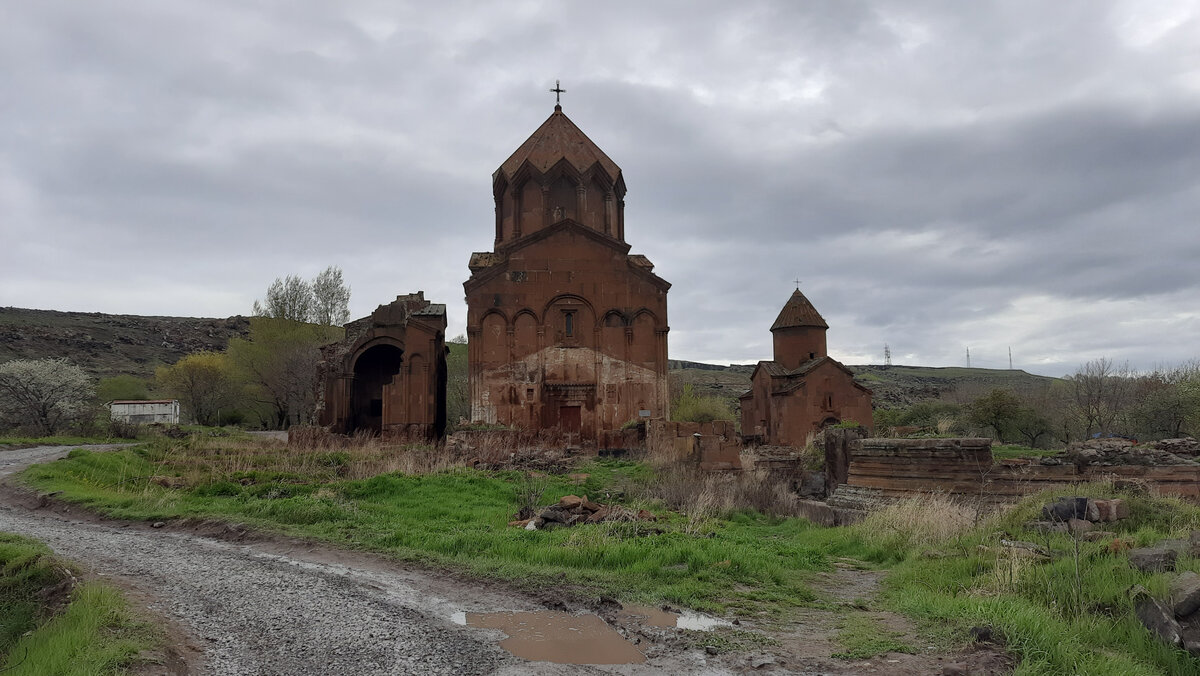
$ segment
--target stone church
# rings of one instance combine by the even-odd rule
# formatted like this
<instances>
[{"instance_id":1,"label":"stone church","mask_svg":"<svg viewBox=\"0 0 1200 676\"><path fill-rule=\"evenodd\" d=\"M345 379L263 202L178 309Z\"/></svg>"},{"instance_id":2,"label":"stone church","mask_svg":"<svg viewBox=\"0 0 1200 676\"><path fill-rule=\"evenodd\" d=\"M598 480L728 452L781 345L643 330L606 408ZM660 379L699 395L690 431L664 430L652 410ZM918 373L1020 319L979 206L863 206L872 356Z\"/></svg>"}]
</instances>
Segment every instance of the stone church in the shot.
<instances>
[{"instance_id":1,"label":"stone church","mask_svg":"<svg viewBox=\"0 0 1200 676\"><path fill-rule=\"evenodd\" d=\"M873 423L871 391L854 381L852 372L827 354L827 323L798 288L786 303L772 326L774 359L770 361L759 361L751 376L751 389L740 396L742 436L749 441L768 445L801 447L807 445L816 433L827 426L851 420L869 428Z\"/></svg>"},{"instance_id":2,"label":"stone church","mask_svg":"<svg viewBox=\"0 0 1200 676\"><path fill-rule=\"evenodd\" d=\"M346 324L344 340L321 347L324 388L318 416L320 424L337 433L367 432L386 437L442 437L446 426L447 352L444 339L447 322L445 305L432 303L419 291L413 294L398 296L395 301L378 307L371 315Z\"/></svg>"},{"instance_id":3,"label":"stone church","mask_svg":"<svg viewBox=\"0 0 1200 676\"><path fill-rule=\"evenodd\" d=\"M563 113L559 104L551 115L492 175L495 209L494 251L472 254L466 283L469 386L473 421L533 429L556 429L584 444L600 443L628 422L644 417L668 416L667 343L667 293L670 285L653 273L653 265L644 255L630 254L625 231L624 199L626 188L621 169Z\"/></svg>"}]
</instances>

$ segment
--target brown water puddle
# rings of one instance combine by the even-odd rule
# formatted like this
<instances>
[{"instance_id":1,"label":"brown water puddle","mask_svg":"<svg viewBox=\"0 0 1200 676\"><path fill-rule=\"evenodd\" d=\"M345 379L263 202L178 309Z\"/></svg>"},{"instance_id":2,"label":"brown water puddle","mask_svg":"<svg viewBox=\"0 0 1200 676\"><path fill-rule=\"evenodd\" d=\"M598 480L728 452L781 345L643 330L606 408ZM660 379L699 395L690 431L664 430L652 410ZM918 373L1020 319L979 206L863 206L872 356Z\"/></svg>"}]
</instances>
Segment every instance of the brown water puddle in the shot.
<instances>
[{"instance_id":1,"label":"brown water puddle","mask_svg":"<svg viewBox=\"0 0 1200 676\"><path fill-rule=\"evenodd\" d=\"M465 613L465 622L468 626L501 630L509 636L499 645L514 655L525 659L566 664L628 664L645 662L645 656L600 618L593 614L573 615L559 611Z\"/></svg>"}]
</instances>

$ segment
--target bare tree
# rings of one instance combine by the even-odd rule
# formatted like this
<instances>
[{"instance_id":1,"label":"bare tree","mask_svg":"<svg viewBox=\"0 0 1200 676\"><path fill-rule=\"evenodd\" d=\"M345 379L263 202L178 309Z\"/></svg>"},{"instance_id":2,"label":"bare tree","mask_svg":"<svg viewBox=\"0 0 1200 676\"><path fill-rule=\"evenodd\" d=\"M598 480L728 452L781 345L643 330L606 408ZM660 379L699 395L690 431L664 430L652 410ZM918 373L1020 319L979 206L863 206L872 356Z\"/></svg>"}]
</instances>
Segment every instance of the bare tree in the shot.
<instances>
[{"instance_id":1,"label":"bare tree","mask_svg":"<svg viewBox=\"0 0 1200 676\"><path fill-rule=\"evenodd\" d=\"M314 312L313 286L298 276L290 275L283 278L276 278L267 291L265 302L255 301L252 310L256 316L305 322L311 322Z\"/></svg>"},{"instance_id":2,"label":"bare tree","mask_svg":"<svg viewBox=\"0 0 1200 676\"><path fill-rule=\"evenodd\" d=\"M1086 363L1069 378L1071 382L1075 411L1082 420L1087 436L1097 432L1102 436L1114 433L1122 419L1130 410L1135 391L1134 374L1127 364L1117 365L1107 358L1101 358Z\"/></svg>"},{"instance_id":3,"label":"bare tree","mask_svg":"<svg viewBox=\"0 0 1200 676\"><path fill-rule=\"evenodd\" d=\"M328 326L341 326L349 320L349 310L350 288L344 282L341 269L334 266L329 266L314 278L312 283L313 307L313 322Z\"/></svg>"},{"instance_id":4,"label":"bare tree","mask_svg":"<svg viewBox=\"0 0 1200 676\"><path fill-rule=\"evenodd\" d=\"M255 316L281 319L332 326L341 326L349 319L350 288L345 284L341 269L335 266L329 266L309 282L295 275L277 278L268 289L265 301L254 301L253 312Z\"/></svg>"},{"instance_id":5,"label":"bare tree","mask_svg":"<svg viewBox=\"0 0 1200 676\"><path fill-rule=\"evenodd\" d=\"M11 422L31 426L44 436L52 435L66 422L82 413L94 392L92 379L79 367L62 358L34 360L13 360L0 365L0 415Z\"/></svg>"}]
</instances>

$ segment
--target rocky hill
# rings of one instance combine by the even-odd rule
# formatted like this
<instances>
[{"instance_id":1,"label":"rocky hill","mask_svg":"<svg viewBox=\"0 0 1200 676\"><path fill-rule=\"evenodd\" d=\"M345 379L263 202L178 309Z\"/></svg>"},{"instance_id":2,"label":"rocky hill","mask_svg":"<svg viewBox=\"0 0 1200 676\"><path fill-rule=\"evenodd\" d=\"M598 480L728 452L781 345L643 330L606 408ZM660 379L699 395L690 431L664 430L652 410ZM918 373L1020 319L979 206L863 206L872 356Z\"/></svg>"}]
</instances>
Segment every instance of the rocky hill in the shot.
<instances>
[{"instance_id":1,"label":"rocky hill","mask_svg":"<svg viewBox=\"0 0 1200 676\"><path fill-rule=\"evenodd\" d=\"M203 350L223 350L232 337L246 336L250 327L247 317L213 318L164 317L67 312L2 307L0 311L0 362L21 358L31 359L66 357L95 377L107 377L122 374L151 377L157 365L173 363L186 354Z\"/></svg>"}]
</instances>

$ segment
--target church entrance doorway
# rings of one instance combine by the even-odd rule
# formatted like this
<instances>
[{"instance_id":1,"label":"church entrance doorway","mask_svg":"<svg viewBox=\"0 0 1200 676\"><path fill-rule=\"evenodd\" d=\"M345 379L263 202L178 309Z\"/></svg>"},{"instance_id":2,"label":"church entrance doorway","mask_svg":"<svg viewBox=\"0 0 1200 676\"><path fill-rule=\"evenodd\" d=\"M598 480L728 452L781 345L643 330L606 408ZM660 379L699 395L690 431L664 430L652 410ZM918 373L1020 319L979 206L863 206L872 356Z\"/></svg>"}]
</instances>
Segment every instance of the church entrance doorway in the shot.
<instances>
[{"instance_id":1,"label":"church entrance doorway","mask_svg":"<svg viewBox=\"0 0 1200 676\"><path fill-rule=\"evenodd\" d=\"M377 435L382 433L384 420L389 408L388 392L401 368L403 351L395 346L387 345L377 345L364 351L355 362L349 434L361 430L370 431Z\"/></svg>"}]
</instances>

